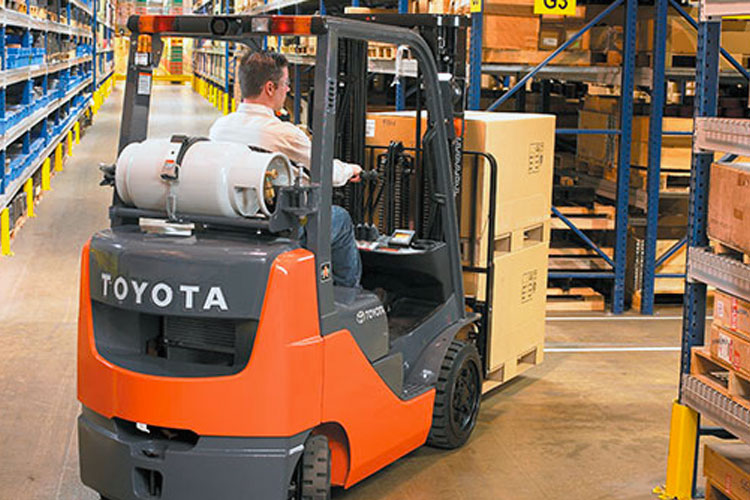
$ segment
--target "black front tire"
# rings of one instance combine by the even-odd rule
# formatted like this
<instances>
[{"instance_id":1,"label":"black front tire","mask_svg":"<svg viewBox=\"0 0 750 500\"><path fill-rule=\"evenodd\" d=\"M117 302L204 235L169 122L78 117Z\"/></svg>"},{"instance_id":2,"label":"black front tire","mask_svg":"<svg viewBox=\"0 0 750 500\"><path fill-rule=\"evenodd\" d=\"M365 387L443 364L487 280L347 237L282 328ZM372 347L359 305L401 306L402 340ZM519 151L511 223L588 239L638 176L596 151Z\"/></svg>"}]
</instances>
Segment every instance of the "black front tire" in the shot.
<instances>
[{"instance_id":1,"label":"black front tire","mask_svg":"<svg viewBox=\"0 0 750 500\"><path fill-rule=\"evenodd\" d=\"M460 341L454 340L449 348L443 361L437 383L432 425L427 442L430 446L447 449L453 449L462 446L468 439L475 426L480 405L482 381L481 363L477 349L474 345Z\"/></svg>"},{"instance_id":2,"label":"black front tire","mask_svg":"<svg viewBox=\"0 0 750 500\"><path fill-rule=\"evenodd\" d=\"M330 500L331 456L327 437L323 435L315 435L308 438L305 444L303 456L301 459L301 500Z\"/></svg>"}]
</instances>

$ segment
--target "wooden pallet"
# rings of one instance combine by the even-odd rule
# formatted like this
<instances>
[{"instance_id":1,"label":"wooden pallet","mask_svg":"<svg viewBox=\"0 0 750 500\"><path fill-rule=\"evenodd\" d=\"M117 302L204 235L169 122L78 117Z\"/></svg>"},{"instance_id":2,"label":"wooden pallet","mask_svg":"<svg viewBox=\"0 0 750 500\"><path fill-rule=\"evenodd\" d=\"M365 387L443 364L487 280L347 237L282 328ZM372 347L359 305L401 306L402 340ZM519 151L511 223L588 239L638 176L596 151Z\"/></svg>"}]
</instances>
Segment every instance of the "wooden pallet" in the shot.
<instances>
[{"instance_id":1,"label":"wooden pallet","mask_svg":"<svg viewBox=\"0 0 750 500\"><path fill-rule=\"evenodd\" d=\"M368 45L368 56L370 59L395 60L396 56L397 48L395 45L387 44L376 43L370 42Z\"/></svg>"},{"instance_id":2,"label":"wooden pallet","mask_svg":"<svg viewBox=\"0 0 750 500\"><path fill-rule=\"evenodd\" d=\"M570 289L552 288L547 288L547 299L546 312L564 312L601 311L605 311L605 301L603 295L588 287L579 287Z\"/></svg>"},{"instance_id":3,"label":"wooden pallet","mask_svg":"<svg viewBox=\"0 0 750 500\"><path fill-rule=\"evenodd\" d=\"M616 210L614 206L595 204L594 207L555 207L580 230L614 230L615 226L615 216ZM566 230L571 229L560 219L554 216L551 220L551 229Z\"/></svg>"},{"instance_id":4,"label":"wooden pallet","mask_svg":"<svg viewBox=\"0 0 750 500\"><path fill-rule=\"evenodd\" d=\"M691 171L675 170L661 170L659 176L659 191L662 193L685 193L689 192L691 175ZM643 167L632 166L630 170L630 186L633 188L646 190L648 185L647 179L648 175L647 168ZM617 168L609 168L604 171L603 178L617 183Z\"/></svg>"},{"instance_id":5,"label":"wooden pallet","mask_svg":"<svg viewBox=\"0 0 750 500\"><path fill-rule=\"evenodd\" d=\"M750 254L746 253L741 250L735 248L728 244L714 238L710 238L710 244L716 254L733 258L747 265L750 265Z\"/></svg>"},{"instance_id":6,"label":"wooden pallet","mask_svg":"<svg viewBox=\"0 0 750 500\"><path fill-rule=\"evenodd\" d=\"M715 482L708 480L706 482L705 496L705 500L736 500L736 498L731 497L724 494L721 488Z\"/></svg>"},{"instance_id":7,"label":"wooden pallet","mask_svg":"<svg viewBox=\"0 0 750 500\"><path fill-rule=\"evenodd\" d=\"M726 365L721 361L712 357L705 347L701 346L692 348L691 355L691 375L741 406L750 410L750 377Z\"/></svg>"}]
</instances>

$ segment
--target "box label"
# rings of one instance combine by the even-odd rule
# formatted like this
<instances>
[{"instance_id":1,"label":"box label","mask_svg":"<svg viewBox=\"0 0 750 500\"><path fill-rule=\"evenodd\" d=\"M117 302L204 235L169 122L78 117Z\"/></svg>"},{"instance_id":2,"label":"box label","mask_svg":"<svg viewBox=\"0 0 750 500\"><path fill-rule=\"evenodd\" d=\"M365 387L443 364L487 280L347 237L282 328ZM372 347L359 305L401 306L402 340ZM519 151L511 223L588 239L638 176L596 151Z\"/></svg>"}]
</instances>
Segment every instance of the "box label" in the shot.
<instances>
[{"instance_id":1,"label":"box label","mask_svg":"<svg viewBox=\"0 0 750 500\"><path fill-rule=\"evenodd\" d=\"M529 156L528 173L531 174L539 173L544 160L544 142L536 142L530 144L529 149Z\"/></svg>"},{"instance_id":2,"label":"box label","mask_svg":"<svg viewBox=\"0 0 750 500\"><path fill-rule=\"evenodd\" d=\"M548 14L555 15L572 16L576 15L576 0L534 0L534 14Z\"/></svg>"},{"instance_id":3,"label":"box label","mask_svg":"<svg viewBox=\"0 0 750 500\"><path fill-rule=\"evenodd\" d=\"M534 298L538 286L537 283L537 270L534 270L526 272L522 275L521 292L521 303L526 303L530 301Z\"/></svg>"},{"instance_id":4,"label":"box label","mask_svg":"<svg viewBox=\"0 0 750 500\"><path fill-rule=\"evenodd\" d=\"M482 12L482 0L470 0L470 12L473 13L478 13Z\"/></svg>"},{"instance_id":5,"label":"box label","mask_svg":"<svg viewBox=\"0 0 750 500\"><path fill-rule=\"evenodd\" d=\"M732 341L730 337L722 333L718 333L718 339L717 354L718 358L732 365L732 359L731 353Z\"/></svg>"},{"instance_id":6,"label":"box label","mask_svg":"<svg viewBox=\"0 0 750 500\"><path fill-rule=\"evenodd\" d=\"M375 137L376 123L377 122L373 119L367 119L366 122L366 127L365 134L366 132L366 137L370 138Z\"/></svg>"}]
</instances>

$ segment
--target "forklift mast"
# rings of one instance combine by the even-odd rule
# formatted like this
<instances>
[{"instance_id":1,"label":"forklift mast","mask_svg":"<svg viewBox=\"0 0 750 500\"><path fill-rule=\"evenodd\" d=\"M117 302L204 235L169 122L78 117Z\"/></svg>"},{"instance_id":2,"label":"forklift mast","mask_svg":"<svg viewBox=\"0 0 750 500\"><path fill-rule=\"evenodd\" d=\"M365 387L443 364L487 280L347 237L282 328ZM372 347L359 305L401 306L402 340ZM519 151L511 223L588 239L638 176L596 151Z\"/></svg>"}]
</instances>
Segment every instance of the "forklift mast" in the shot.
<instances>
[{"instance_id":1,"label":"forklift mast","mask_svg":"<svg viewBox=\"0 0 750 500\"><path fill-rule=\"evenodd\" d=\"M385 165L396 153L385 144L365 148L365 136L369 80L359 76L367 73L367 44L347 39L340 44L340 76L338 90L339 111L336 128L336 157L381 172L382 186L377 206L372 206L372 200L366 197L367 183L350 185L342 189L344 195L336 201L349 210L356 228L366 223L372 226L372 211L378 211L379 231L389 234L397 228L410 227L414 229L418 237L442 240L443 236L432 192L432 183L428 174L434 166L424 164L426 158L422 149L422 120L415 120L415 149L398 153L398 160L389 167ZM465 107L467 18L460 16L419 14L359 14L345 16L350 19L402 27L418 32L427 44L440 74L445 75L442 92L445 116L461 125L450 129L451 170L455 193L459 193L462 168L463 146L463 119ZM420 66L414 78L401 78L402 85L410 82L408 99L415 111L415 116L421 116L424 109L423 95L424 80Z\"/></svg>"},{"instance_id":2,"label":"forklift mast","mask_svg":"<svg viewBox=\"0 0 750 500\"><path fill-rule=\"evenodd\" d=\"M454 300L451 315L458 319L466 318L455 196L460 175L461 141L456 135L452 118L461 117L464 105L465 55L465 20L454 16L424 16L417 33L406 27L414 28L414 22L378 16L366 16L364 20L314 16L191 16L132 16L128 21L131 37L119 147L120 152L130 143L146 140L147 135L153 70L158 66L163 46L162 37L206 38L249 45L260 37L272 35L316 36L318 41L315 69L313 113L313 136L310 171L311 186L295 186L282 189L279 211L269 220L241 220L237 222L187 216L186 220L212 225L237 226L255 231L266 230L275 233L294 230L300 217L307 216L307 247L315 254L319 313L321 333L326 334L339 328L335 316L333 285L329 274L331 258L330 238L333 158L339 154L352 161L364 158L364 124L366 105L365 53L362 57L342 57L342 51L364 53L368 41L407 46L419 69L417 93L418 106L425 102L428 132L418 151L430 160L424 163L424 184L429 183L429 196L425 196L423 213L431 214L425 226L423 221L418 234L444 242L448 251ZM137 223L138 217L154 215L125 205L115 192L110 214L112 226ZM339 91L342 73L360 77L343 80L344 98ZM363 214L354 209L353 217L361 222ZM435 19L452 19L448 26ZM373 25L381 18L390 24ZM347 137L337 132L347 127Z\"/></svg>"}]
</instances>

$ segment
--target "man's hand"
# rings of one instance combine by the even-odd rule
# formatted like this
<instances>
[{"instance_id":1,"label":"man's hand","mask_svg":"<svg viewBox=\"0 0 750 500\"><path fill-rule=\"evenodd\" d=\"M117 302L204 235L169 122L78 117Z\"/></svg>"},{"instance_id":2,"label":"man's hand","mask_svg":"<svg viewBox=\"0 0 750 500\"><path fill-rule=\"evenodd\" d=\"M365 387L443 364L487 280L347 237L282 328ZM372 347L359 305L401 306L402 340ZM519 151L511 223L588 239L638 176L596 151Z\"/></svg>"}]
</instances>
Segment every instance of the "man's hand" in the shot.
<instances>
[{"instance_id":1,"label":"man's hand","mask_svg":"<svg viewBox=\"0 0 750 500\"><path fill-rule=\"evenodd\" d=\"M352 167L353 174L351 178L350 176L349 182L360 182L361 178L360 179L360 174L362 171L362 167L356 164L350 164Z\"/></svg>"}]
</instances>

